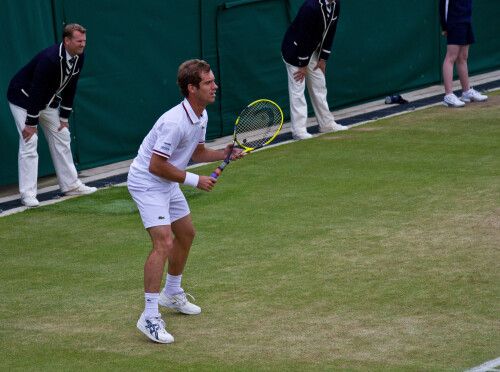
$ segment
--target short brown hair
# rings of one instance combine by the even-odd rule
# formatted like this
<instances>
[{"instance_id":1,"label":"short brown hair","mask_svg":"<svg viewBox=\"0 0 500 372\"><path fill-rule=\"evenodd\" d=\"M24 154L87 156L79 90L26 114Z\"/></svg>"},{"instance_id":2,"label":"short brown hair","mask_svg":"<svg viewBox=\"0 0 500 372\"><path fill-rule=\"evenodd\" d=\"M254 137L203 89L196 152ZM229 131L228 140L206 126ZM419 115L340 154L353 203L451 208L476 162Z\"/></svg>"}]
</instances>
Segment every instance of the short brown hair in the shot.
<instances>
[{"instance_id":1,"label":"short brown hair","mask_svg":"<svg viewBox=\"0 0 500 372\"><path fill-rule=\"evenodd\" d=\"M67 37L71 39L73 36L74 31L78 31L83 34L85 34L87 30L83 27L81 25L74 23L70 23L72 24L67 24L63 30L62 34L62 38L64 42L64 38Z\"/></svg>"},{"instance_id":2,"label":"short brown hair","mask_svg":"<svg viewBox=\"0 0 500 372\"><path fill-rule=\"evenodd\" d=\"M201 76L201 72L209 73L211 69L210 65L206 62L202 60L197 59L193 59L182 63L178 69L177 83L183 96L187 98L189 94L188 85L190 84L198 87L202 79Z\"/></svg>"}]
</instances>

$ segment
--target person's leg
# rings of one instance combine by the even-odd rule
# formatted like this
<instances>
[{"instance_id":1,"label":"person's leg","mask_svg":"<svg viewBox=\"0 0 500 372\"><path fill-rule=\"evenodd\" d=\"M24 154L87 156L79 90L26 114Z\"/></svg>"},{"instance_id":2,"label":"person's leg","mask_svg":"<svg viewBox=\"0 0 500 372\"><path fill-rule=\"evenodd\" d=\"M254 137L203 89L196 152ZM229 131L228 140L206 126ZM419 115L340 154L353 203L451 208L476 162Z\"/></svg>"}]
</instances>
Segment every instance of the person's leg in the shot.
<instances>
[{"instance_id":1,"label":"person's leg","mask_svg":"<svg viewBox=\"0 0 500 372\"><path fill-rule=\"evenodd\" d=\"M181 286L182 274L184 270L195 235L195 229L192 222L188 205L186 200L180 189L177 185L172 192L169 211L171 221L171 227L173 234L172 246L168 253L167 277L165 287L160 293L159 304L163 306L177 310L185 314L200 314L201 308L191 303L187 300L186 295L190 296L194 299L190 294L185 293Z\"/></svg>"},{"instance_id":2,"label":"person's leg","mask_svg":"<svg viewBox=\"0 0 500 372\"><path fill-rule=\"evenodd\" d=\"M200 307L189 302L184 291L181 287L182 274L187 261L191 246L195 236L195 230L192 223L190 214L172 223L172 229L174 236L172 247L168 254L168 261L167 278L164 290L160 293L159 304L166 307L173 309L185 314L198 314L202 311ZM194 301L194 297L189 294L188 294Z\"/></svg>"},{"instance_id":3,"label":"person's leg","mask_svg":"<svg viewBox=\"0 0 500 372\"><path fill-rule=\"evenodd\" d=\"M144 266L145 308L137 323L137 328L148 337L156 342L163 343L170 343L175 340L165 329L165 322L161 319L161 315L158 310L159 297L159 293L161 286L161 282L168 254L172 246L172 234L170 225L170 217L168 214L170 193L166 192L156 192L148 190L141 190L129 188L130 193L137 205L140 212L142 221L152 240L153 246ZM157 224L162 222L162 226Z\"/></svg>"},{"instance_id":4,"label":"person's leg","mask_svg":"<svg viewBox=\"0 0 500 372\"><path fill-rule=\"evenodd\" d=\"M294 74L298 69L298 67L285 63L287 71L290 107L291 125L292 135L297 136L307 136L307 104L304 92L305 88L305 80L301 82L297 82L294 78Z\"/></svg>"},{"instance_id":5,"label":"person's leg","mask_svg":"<svg viewBox=\"0 0 500 372\"><path fill-rule=\"evenodd\" d=\"M62 192L66 192L80 187L82 183L78 178L77 170L74 164L70 145L71 139L69 130L66 127L59 131L60 123L58 110L53 108L46 108L40 112L40 123L46 137L54 166L60 187Z\"/></svg>"},{"instance_id":6,"label":"person's leg","mask_svg":"<svg viewBox=\"0 0 500 372\"><path fill-rule=\"evenodd\" d=\"M334 117L329 108L327 100L327 94L326 79L321 69L313 70L318 61L318 54L315 52L312 57L306 75L306 83L311 101L320 129L325 127L334 126L335 124Z\"/></svg>"},{"instance_id":7,"label":"person's leg","mask_svg":"<svg viewBox=\"0 0 500 372\"><path fill-rule=\"evenodd\" d=\"M466 92L470 90L467 61L468 57L469 45L460 45L458 51L456 61L456 67L459 78L461 83L462 91Z\"/></svg>"},{"instance_id":8,"label":"person's leg","mask_svg":"<svg viewBox=\"0 0 500 372\"><path fill-rule=\"evenodd\" d=\"M172 247L168 255L168 267L167 271L169 274L174 276L181 275L183 271L187 261L191 246L195 236L195 230L190 215L188 215L172 223L172 230L174 235Z\"/></svg>"},{"instance_id":9,"label":"person's leg","mask_svg":"<svg viewBox=\"0 0 500 372\"><path fill-rule=\"evenodd\" d=\"M453 67L458 57L460 46L456 45L447 45L447 53L443 63L443 78L445 90L445 95L453 94Z\"/></svg>"},{"instance_id":10,"label":"person's leg","mask_svg":"<svg viewBox=\"0 0 500 372\"><path fill-rule=\"evenodd\" d=\"M161 283L165 266L169 253L172 249L172 233L171 226L167 225L160 226L155 226L148 228L148 232L151 238L153 245L153 247L146 261L144 268L144 288L146 293L159 293L161 288Z\"/></svg>"},{"instance_id":11,"label":"person's leg","mask_svg":"<svg viewBox=\"0 0 500 372\"><path fill-rule=\"evenodd\" d=\"M34 134L28 142L26 143L22 137L22 132L25 126L25 122L27 115L27 111L20 107L9 103L10 108L20 137L19 143L18 162L19 184L19 190L22 199L31 198L36 198L37 192L38 161L39 157L37 151L38 135Z\"/></svg>"}]
</instances>

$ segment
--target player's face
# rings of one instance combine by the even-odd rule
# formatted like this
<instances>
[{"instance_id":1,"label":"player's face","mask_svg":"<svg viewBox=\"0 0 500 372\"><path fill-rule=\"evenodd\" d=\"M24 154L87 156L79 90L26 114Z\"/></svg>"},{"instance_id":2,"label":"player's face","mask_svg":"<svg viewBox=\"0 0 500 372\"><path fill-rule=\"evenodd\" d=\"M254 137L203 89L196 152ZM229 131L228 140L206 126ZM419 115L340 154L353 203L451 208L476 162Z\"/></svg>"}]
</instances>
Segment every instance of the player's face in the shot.
<instances>
[{"instance_id":1,"label":"player's face","mask_svg":"<svg viewBox=\"0 0 500 372\"><path fill-rule=\"evenodd\" d=\"M86 45L86 34L84 34L76 30L73 32L73 36L72 38L66 37L65 36L64 43L65 48L69 54L73 57L73 56L82 54L84 49Z\"/></svg>"},{"instance_id":2,"label":"player's face","mask_svg":"<svg viewBox=\"0 0 500 372\"><path fill-rule=\"evenodd\" d=\"M203 72L201 74L201 81L198 88L196 90L196 94L198 97L198 99L206 105L214 102L216 97L216 91L218 87L215 83L215 79L214 75L212 71L208 72L209 73Z\"/></svg>"}]
</instances>

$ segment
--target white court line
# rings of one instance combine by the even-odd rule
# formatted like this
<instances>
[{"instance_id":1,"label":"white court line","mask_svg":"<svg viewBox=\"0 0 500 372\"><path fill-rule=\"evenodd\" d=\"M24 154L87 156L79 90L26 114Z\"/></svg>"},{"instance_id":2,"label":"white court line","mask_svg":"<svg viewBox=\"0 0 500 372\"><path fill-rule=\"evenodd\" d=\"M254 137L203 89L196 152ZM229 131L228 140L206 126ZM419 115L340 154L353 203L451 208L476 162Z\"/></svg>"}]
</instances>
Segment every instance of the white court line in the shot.
<instances>
[{"instance_id":1,"label":"white court line","mask_svg":"<svg viewBox=\"0 0 500 372\"><path fill-rule=\"evenodd\" d=\"M487 362L479 366L473 368L466 371L464 372L490 372L488 371L495 372L500 371L500 357L493 360Z\"/></svg>"}]
</instances>

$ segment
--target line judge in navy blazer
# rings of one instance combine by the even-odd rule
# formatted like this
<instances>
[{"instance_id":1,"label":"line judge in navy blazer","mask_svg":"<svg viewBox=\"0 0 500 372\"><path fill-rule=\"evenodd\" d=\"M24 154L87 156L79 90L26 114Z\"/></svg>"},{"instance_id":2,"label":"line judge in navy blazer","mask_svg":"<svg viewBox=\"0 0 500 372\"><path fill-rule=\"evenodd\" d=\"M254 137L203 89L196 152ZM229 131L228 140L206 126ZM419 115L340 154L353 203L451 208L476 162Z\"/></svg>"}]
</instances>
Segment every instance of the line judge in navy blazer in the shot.
<instances>
[{"instance_id":1,"label":"line judge in navy blazer","mask_svg":"<svg viewBox=\"0 0 500 372\"><path fill-rule=\"evenodd\" d=\"M61 191L68 195L88 194L94 192L97 188L85 186L78 178L71 151L68 119L71 112L79 76L83 66L84 58L83 50L86 44L86 29L77 24L68 24L64 29L62 34L63 42L56 44L41 51L13 77L8 88L7 97L20 136L18 161L19 187L22 203L27 206L34 207L39 205L37 198L38 158L37 148L38 140L38 124L42 129L46 137Z\"/></svg>"},{"instance_id":2,"label":"line judge in navy blazer","mask_svg":"<svg viewBox=\"0 0 500 372\"><path fill-rule=\"evenodd\" d=\"M312 137L307 131L306 125L307 121L307 105L304 93L305 86L307 86L318 124L321 132L327 132L348 129L336 123L328 105L325 75L326 62L330 55L333 41L336 31L340 9L340 0L306 0L302 5L297 15L288 28L283 40L281 52L287 69L292 131L294 139L306 139Z\"/></svg>"}]
</instances>

